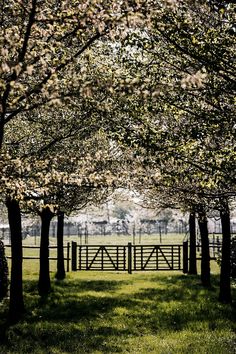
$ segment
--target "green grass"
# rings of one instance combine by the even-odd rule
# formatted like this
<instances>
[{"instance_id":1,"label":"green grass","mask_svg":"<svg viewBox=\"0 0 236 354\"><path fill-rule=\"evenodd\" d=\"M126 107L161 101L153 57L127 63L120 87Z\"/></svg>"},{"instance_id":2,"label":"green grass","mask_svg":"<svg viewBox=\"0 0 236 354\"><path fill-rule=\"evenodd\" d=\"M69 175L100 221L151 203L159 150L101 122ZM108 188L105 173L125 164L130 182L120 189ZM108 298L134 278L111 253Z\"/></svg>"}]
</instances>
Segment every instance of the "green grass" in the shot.
<instances>
[{"instance_id":1,"label":"green grass","mask_svg":"<svg viewBox=\"0 0 236 354\"><path fill-rule=\"evenodd\" d=\"M27 311L23 320L19 323L7 329L5 342L0 347L0 353L38 353L89 353L94 354L105 353L109 354L118 353L146 354L192 353L226 354L235 353L236 339L235 331L236 327L235 321L236 308L228 305L223 305L217 302L218 290L218 274L213 275L213 287L209 290L204 289L201 285L198 277L184 275L178 272L135 273L131 275L125 273L97 272L77 272L67 274L67 279L62 282L53 281L53 291L47 299L41 300L37 293L37 269L29 266L34 262L30 261L28 268L24 270L24 282L25 300ZM6 302L0 308L0 323L3 324L7 306ZM236 295L234 288L234 300Z\"/></svg>"}]
</instances>

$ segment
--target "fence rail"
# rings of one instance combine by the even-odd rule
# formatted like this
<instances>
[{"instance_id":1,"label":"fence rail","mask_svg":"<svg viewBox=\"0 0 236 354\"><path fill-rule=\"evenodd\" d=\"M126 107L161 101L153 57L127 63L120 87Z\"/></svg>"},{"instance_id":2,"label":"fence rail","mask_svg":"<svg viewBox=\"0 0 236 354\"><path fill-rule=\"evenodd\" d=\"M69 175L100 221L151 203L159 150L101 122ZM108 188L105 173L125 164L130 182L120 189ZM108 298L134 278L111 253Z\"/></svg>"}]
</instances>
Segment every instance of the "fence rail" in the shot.
<instances>
[{"instance_id":1,"label":"fence rail","mask_svg":"<svg viewBox=\"0 0 236 354\"><path fill-rule=\"evenodd\" d=\"M128 245L79 245L75 242L72 242L72 271L83 270L121 271L128 271L129 274L133 271L167 270L183 270L183 272L188 272L188 243L186 242L176 245L171 244L169 245L133 245L129 242Z\"/></svg>"},{"instance_id":2,"label":"fence rail","mask_svg":"<svg viewBox=\"0 0 236 354\"><path fill-rule=\"evenodd\" d=\"M40 249L40 246L30 245L24 245L22 246L23 252L23 260L38 260L40 259L39 255L24 255L24 249L30 249L35 250ZM64 261L66 261L66 271L69 272L70 270L71 255L70 257L71 250L70 252L71 246L69 242L64 246L63 245L63 249L66 250L66 256L64 256ZM52 261L58 260L57 259L57 257L53 256L49 256L49 260ZM49 253L50 251L50 250L54 250L57 249L57 246L49 246ZM6 255L7 260L12 258L11 255ZM11 245L5 245L5 247L6 249L11 248Z\"/></svg>"},{"instance_id":3,"label":"fence rail","mask_svg":"<svg viewBox=\"0 0 236 354\"><path fill-rule=\"evenodd\" d=\"M221 254L222 246L222 240L218 238L211 238L213 239L209 239L209 249L210 259L213 260L217 260ZM202 248L201 242L198 242L196 246L197 252L201 254L201 246ZM201 259L201 256L197 258L200 259Z\"/></svg>"}]
</instances>

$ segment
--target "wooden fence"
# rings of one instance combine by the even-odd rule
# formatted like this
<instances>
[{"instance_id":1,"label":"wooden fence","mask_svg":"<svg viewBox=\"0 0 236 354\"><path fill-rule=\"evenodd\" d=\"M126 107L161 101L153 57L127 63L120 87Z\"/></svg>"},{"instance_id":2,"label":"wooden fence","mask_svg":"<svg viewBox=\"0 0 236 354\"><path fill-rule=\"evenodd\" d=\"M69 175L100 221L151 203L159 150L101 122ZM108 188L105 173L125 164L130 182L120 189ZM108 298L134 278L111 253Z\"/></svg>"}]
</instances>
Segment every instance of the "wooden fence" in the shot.
<instances>
[{"instance_id":1,"label":"wooden fence","mask_svg":"<svg viewBox=\"0 0 236 354\"><path fill-rule=\"evenodd\" d=\"M70 245L69 241L64 247L67 255L63 258L66 262L66 269L69 273L71 263L71 271L83 270L114 271L126 271L131 274L134 271L147 271L170 270L181 270L186 274L188 271L188 254L189 252L188 241L183 242L182 244L134 245L130 242L126 245L79 245L73 240ZM39 260L39 252L33 252L40 249L40 246L35 246L23 245L23 256L23 260ZM222 245L220 240L215 238L209 242L210 255L210 259L214 260L218 258L220 254ZM201 243L196 244L197 254L197 259L201 260ZM51 251L56 250L58 246L49 246L49 256ZM52 261L56 261L58 257L50 255L48 260ZM24 250L32 250L30 255L25 255L24 251ZM10 248L10 245L5 245L6 248ZM8 254L7 258L12 258Z\"/></svg>"},{"instance_id":2,"label":"wooden fence","mask_svg":"<svg viewBox=\"0 0 236 354\"><path fill-rule=\"evenodd\" d=\"M221 254L222 246L222 238L221 238L216 234L211 234L213 235L209 235L209 250L210 258L211 260L215 260L219 258ZM198 255L200 255L197 257L200 261L201 257L201 246L202 248L201 242L202 241L198 240L196 247Z\"/></svg>"},{"instance_id":3,"label":"wooden fence","mask_svg":"<svg viewBox=\"0 0 236 354\"><path fill-rule=\"evenodd\" d=\"M186 274L188 270L188 242L184 242L183 244L173 245L174 244L166 245L133 245L129 242L128 245L77 245L77 242L72 242L71 263L72 271L83 270L121 271L127 271L129 274L133 271L172 270L181 270Z\"/></svg>"},{"instance_id":4,"label":"wooden fence","mask_svg":"<svg viewBox=\"0 0 236 354\"><path fill-rule=\"evenodd\" d=\"M39 260L39 252L34 252L40 249L40 246L27 245L23 245L22 247L23 251L23 260ZM71 251L71 246L69 242L63 247L65 251L66 249L66 257L64 257L64 261L66 261L66 271L69 272L70 270L70 265L71 259L70 255ZM49 246L49 260L52 261L56 261L58 257L54 256L50 256L50 250L52 250L52 251L57 249L57 246ZM24 254L24 250L32 250L35 254L33 255L26 255ZM11 248L11 245L5 245L5 248ZM11 259L11 256L9 255L6 256L7 259Z\"/></svg>"}]
</instances>

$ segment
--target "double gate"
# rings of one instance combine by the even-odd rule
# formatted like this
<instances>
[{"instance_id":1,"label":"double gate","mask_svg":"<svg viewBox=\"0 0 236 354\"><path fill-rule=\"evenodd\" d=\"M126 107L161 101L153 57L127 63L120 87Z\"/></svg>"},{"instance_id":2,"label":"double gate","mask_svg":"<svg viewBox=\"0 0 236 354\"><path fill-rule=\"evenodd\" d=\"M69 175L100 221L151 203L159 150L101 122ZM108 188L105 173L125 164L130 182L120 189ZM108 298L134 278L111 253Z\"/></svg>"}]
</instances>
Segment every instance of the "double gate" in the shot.
<instances>
[{"instance_id":1,"label":"double gate","mask_svg":"<svg viewBox=\"0 0 236 354\"><path fill-rule=\"evenodd\" d=\"M128 245L79 245L75 242L72 242L72 270L81 270L114 271L127 271L130 273L134 271L171 270L183 270L183 272L187 272L188 256L188 246L187 242L175 245L133 245L129 242Z\"/></svg>"}]
</instances>

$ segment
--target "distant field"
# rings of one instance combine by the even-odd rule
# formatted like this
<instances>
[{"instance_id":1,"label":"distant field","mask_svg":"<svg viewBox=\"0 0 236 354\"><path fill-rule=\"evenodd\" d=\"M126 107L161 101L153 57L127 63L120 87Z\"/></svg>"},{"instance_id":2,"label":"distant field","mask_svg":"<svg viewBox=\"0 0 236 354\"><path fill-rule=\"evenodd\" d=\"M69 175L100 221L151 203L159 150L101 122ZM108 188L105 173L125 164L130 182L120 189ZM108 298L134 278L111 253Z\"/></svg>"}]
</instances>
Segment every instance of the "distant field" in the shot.
<instances>
[{"instance_id":1,"label":"distant field","mask_svg":"<svg viewBox=\"0 0 236 354\"><path fill-rule=\"evenodd\" d=\"M135 244L139 244L139 240L142 244L182 244L185 239L186 241L186 234L166 234L162 235L161 243L160 242L160 235L142 235L141 241L136 235L135 241L132 236L116 236L118 235L109 236L93 235L88 237L88 245L127 245L129 241ZM39 259L32 260L24 259L23 263L23 267L26 275L32 271L38 274L39 268ZM23 242L23 246L34 246L39 247L40 243L40 237L39 236L35 237L27 237ZM31 249L27 248L23 248L23 253L25 257L39 257L39 248L35 248ZM75 241L79 244L85 244L84 236L81 241L81 239L77 236L64 237L64 245L71 244L72 241ZM219 272L219 266L215 261L211 261L211 268L213 273ZM56 260L50 260L50 271L55 273L56 269ZM56 248L52 248L54 249L50 249L50 257L56 258L57 254L56 252ZM56 246L56 237L50 237L50 246ZM10 257L10 249L8 246L6 249L6 254ZM67 250L65 247L64 252L64 256L67 257ZM198 268L200 272L200 262L198 262ZM65 266L67 269L67 264L65 260ZM69 262L69 266L71 269L71 262ZM10 259L9 261L9 268L10 266Z\"/></svg>"},{"instance_id":2,"label":"distant field","mask_svg":"<svg viewBox=\"0 0 236 354\"><path fill-rule=\"evenodd\" d=\"M133 235L90 235L87 237L88 244L118 244L125 245L129 242L132 242L134 244L158 244L163 243L161 244L168 243L182 243L186 236L185 234L162 234L161 236L158 234L149 234L151 235L143 234L141 235L137 234L135 236ZM73 240L84 245L86 241L84 236L80 237L76 236L69 237L65 237L65 242Z\"/></svg>"},{"instance_id":3,"label":"distant field","mask_svg":"<svg viewBox=\"0 0 236 354\"><path fill-rule=\"evenodd\" d=\"M79 244L119 244L124 245L131 241L134 244L149 244L172 243L181 243L187 238L186 234L170 234L162 234L161 236L158 234L152 234L148 235L146 234L138 235L140 234L132 235L89 235L86 240L84 234L82 237L73 235L64 237L64 243L75 241ZM24 241L23 239L23 244L28 245L39 245L40 241L40 236L28 236ZM50 237L50 245L56 245L56 237Z\"/></svg>"},{"instance_id":4,"label":"distant field","mask_svg":"<svg viewBox=\"0 0 236 354\"><path fill-rule=\"evenodd\" d=\"M163 234L160 240L160 235L155 234L149 235L145 234L140 237L137 234L135 238L133 236L115 235L105 235L107 236L99 235L89 235L86 241L84 236L81 238L77 236L64 237L64 244L65 246L73 241L77 242L79 244L83 244L94 245L127 245L129 241L133 244L181 244L186 238L186 234ZM40 237L38 236L36 237L28 237L23 240L23 246L40 246ZM39 257L39 248L23 248L23 255L26 257ZM25 259L23 264L25 269L29 268L30 261L31 263L31 267L33 266L38 272L39 260L36 259L33 261ZM51 271L55 271L56 267L56 261L51 259L50 264ZM55 237L50 237L50 246L56 246L56 242L57 242ZM56 248L50 250L50 257L56 258ZM10 256L10 248L6 246L6 252L7 256ZM64 250L64 255L66 258L67 252L66 247Z\"/></svg>"}]
</instances>

